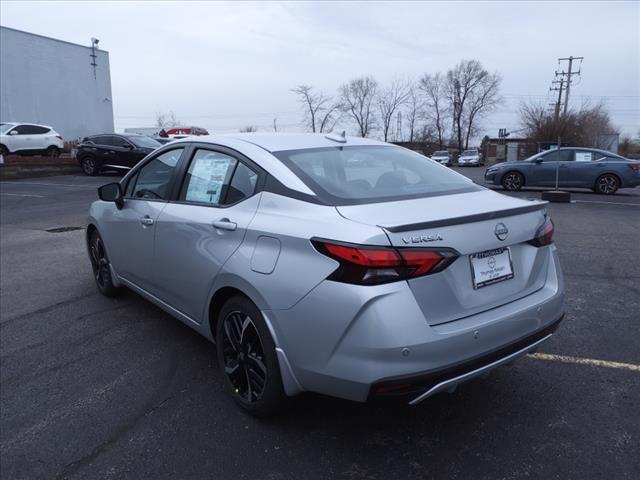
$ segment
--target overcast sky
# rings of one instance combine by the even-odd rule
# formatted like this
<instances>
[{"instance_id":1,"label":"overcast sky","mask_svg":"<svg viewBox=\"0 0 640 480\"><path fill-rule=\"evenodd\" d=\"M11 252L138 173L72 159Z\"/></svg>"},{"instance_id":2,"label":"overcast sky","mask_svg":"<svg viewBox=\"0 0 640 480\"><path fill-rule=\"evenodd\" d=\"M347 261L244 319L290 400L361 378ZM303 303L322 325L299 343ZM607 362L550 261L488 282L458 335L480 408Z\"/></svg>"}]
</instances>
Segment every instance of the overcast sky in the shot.
<instances>
[{"instance_id":1,"label":"overcast sky","mask_svg":"<svg viewBox=\"0 0 640 480\"><path fill-rule=\"evenodd\" d=\"M383 83L399 76L415 78L426 72L445 71L462 59L477 59L489 70L502 74L505 104L484 122L485 132L496 136L498 128L517 129L519 125L515 111L522 100L547 98L558 57L585 56L581 77L571 91L571 105L579 105L583 98L607 101L614 123L628 133L637 133L640 128L640 2L461 2L457 3L413 2L256 2L236 3L210 2L13 2L1 1L0 8L1 25L87 45L91 37L98 37L100 48L109 51L116 131L129 126L153 126L156 112L173 111L183 123L203 126L215 132L232 131L247 125L257 125L262 130L270 129L273 117L277 115L280 129L297 130L302 116L290 88L306 83L333 95L339 85L355 76L370 74Z\"/></svg>"}]
</instances>

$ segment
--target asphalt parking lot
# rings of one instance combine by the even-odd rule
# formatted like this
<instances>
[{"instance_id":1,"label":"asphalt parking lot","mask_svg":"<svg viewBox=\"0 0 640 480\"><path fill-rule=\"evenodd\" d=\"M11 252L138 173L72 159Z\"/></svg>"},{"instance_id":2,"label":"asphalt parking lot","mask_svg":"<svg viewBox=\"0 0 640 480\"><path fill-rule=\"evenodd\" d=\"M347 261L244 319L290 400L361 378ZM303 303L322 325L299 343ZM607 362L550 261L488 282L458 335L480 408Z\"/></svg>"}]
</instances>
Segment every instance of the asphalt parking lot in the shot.
<instances>
[{"instance_id":1,"label":"asphalt parking lot","mask_svg":"<svg viewBox=\"0 0 640 480\"><path fill-rule=\"evenodd\" d=\"M130 292L111 300L97 294L83 243L84 231L48 232L60 227L83 227L88 204L96 197L95 186L111 181L111 177L62 176L0 183L0 422L0 476L4 479L62 478L201 479L394 479L513 479L517 478L600 479L640 479L640 187L608 198L584 191L574 193L575 204L551 204L548 209L556 225L556 238L567 285L566 317L558 333L540 349L545 355L524 358L514 365L496 370L486 379L466 383L454 393L435 396L416 407L360 404L309 394L300 397L286 415L264 422L241 413L224 392L212 345L184 325ZM460 172L480 180L483 168L467 168ZM513 195L539 198L540 190L528 189Z\"/></svg>"}]
</instances>

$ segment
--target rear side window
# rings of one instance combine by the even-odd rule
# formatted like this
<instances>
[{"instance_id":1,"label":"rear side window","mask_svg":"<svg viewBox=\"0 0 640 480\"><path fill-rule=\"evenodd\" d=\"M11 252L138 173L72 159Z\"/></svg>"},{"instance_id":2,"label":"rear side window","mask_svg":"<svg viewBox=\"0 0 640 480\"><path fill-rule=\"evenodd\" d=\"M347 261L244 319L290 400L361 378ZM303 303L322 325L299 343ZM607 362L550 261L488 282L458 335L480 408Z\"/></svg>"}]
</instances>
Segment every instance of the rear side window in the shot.
<instances>
[{"instance_id":1,"label":"rear side window","mask_svg":"<svg viewBox=\"0 0 640 480\"><path fill-rule=\"evenodd\" d=\"M130 143L121 137L114 136L110 136L110 143L112 146L121 147L130 147L131 145Z\"/></svg>"},{"instance_id":2,"label":"rear side window","mask_svg":"<svg viewBox=\"0 0 640 480\"><path fill-rule=\"evenodd\" d=\"M573 150L556 150L549 153L545 154L542 158L544 162L559 161L574 161L573 154Z\"/></svg>"},{"instance_id":3,"label":"rear side window","mask_svg":"<svg viewBox=\"0 0 640 480\"><path fill-rule=\"evenodd\" d=\"M184 181L180 198L184 201L213 206L227 205L236 203L252 195L255 191L258 175L248 167L233 157L220 152L198 149L194 155Z\"/></svg>"},{"instance_id":4,"label":"rear side window","mask_svg":"<svg viewBox=\"0 0 640 480\"><path fill-rule=\"evenodd\" d=\"M145 164L138 172L135 182L131 189L131 197L136 199L159 200L167 200L170 193L169 189L173 172L182 153L183 148L179 148L161 154Z\"/></svg>"},{"instance_id":5,"label":"rear side window","mask_svg":"<svg viewBox=\"0 0 640 480\"><path fill-rule=\"evenodd\" d=\"M472 181L461 175L449 170L419 154L399 147L387 146L354 146L352 147L334 147L277 152L273 153L305 182L317 195L329 203L338 205L346 204L370 203L480 190Z\"/></svg>"}]
</instances>

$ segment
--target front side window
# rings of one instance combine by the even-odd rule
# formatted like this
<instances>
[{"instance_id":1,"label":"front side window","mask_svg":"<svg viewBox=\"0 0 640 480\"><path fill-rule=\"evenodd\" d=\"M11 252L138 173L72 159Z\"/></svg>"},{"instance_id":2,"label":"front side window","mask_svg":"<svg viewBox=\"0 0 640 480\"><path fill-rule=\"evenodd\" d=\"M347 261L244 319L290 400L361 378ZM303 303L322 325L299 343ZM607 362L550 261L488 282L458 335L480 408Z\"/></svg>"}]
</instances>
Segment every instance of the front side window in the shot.
<instances>
[{"instance_id":1,"label":"front side window","mask_svg":"<svg viewBox=\"0 0 640 480\"><path fill-rule=\"evenodd\" d=\"M223 153L199 149L196 152L190 164L183 186L181 197L184 201L199 203L210 205L219 205L224 197L225 191L231 177L236 166L237 160Z\"/></svg>"},{"instance_id":2,"label":"front side window","mask_svg":"<svg viewBox=\"0 0 640 480\"><path fill-rule=\"evenodd\" d=\"M352 147L334 147L274 152L276 156L292 170L319 196L332 204L352 204L405 199L478 190L471 180L450 170L443 169L437 164L416 153L399 147L385 146L354 146Z\"/></svg>"},{"instance_id":3,"label":"front side window","mask_svg":"<svg viewBox=\"0 0 640 480\"><path fill-rule=\"evenodd\" d=\"M171 150L160 155L149 161L138 171L134 186L131 190L131 197L135 199L162 200L167 200L170 194L170 185L173 172L184 149L180 148Z\"/></svg>"},{"instance_id":4,"label":"front side window","mask_svg":"<svg viewBox=\"0 0 640 480\"><path fill-rule=\"evenodd\" d=\"M545 162L568 161L573 161L573 151L569 150L555 150L543 155L542 159Z\"/></svg>"}]
</instances>

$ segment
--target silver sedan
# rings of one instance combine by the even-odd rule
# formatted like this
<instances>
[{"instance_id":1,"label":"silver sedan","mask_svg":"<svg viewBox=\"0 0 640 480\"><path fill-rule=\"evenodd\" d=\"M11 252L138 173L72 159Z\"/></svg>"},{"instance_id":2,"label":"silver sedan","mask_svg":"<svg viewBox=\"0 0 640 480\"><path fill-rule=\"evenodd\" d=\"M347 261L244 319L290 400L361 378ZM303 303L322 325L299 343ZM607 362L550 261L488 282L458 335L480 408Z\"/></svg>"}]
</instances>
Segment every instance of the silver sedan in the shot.
<instances>
[{"instance_id":1,"label":"silver sedan","mask_svg":"<svg viewBox=\"0 0 640 480\"><path fill-rule=\"evenodd\" d=\"M339 135L275 134L195 137L166 144L145 158L119 182L103 186L88 215L87 246L97 286L104 295L115 295L123 286L133 290L214 342L222 377L237 405L255 415L271 415L303 390L359 401L392 396L414 404L536 349L554 333L563 316L564 285L553 236L554 227L545 210L545 204L509 197L476 185L463 176L410 150L376 141Z\"/></svg>"}]
</instances>

